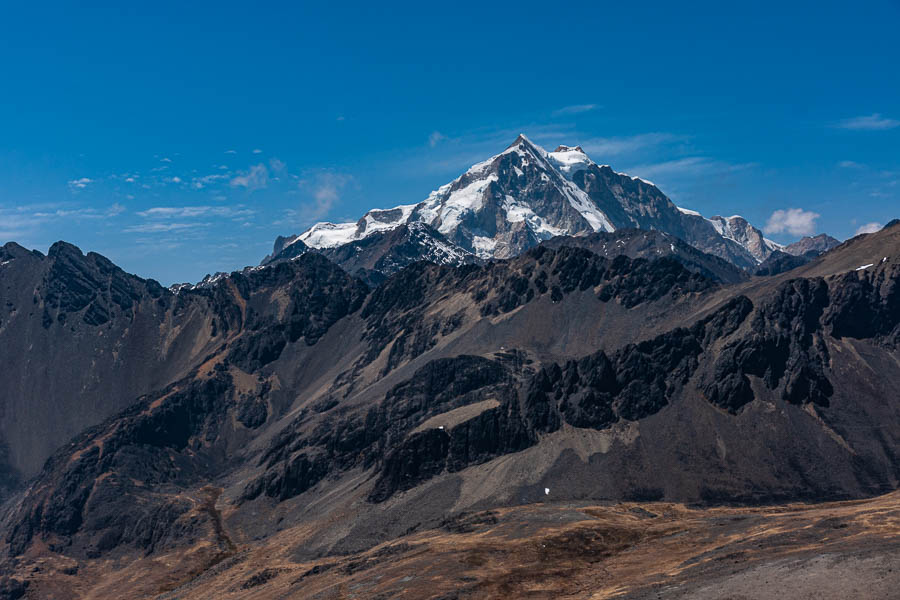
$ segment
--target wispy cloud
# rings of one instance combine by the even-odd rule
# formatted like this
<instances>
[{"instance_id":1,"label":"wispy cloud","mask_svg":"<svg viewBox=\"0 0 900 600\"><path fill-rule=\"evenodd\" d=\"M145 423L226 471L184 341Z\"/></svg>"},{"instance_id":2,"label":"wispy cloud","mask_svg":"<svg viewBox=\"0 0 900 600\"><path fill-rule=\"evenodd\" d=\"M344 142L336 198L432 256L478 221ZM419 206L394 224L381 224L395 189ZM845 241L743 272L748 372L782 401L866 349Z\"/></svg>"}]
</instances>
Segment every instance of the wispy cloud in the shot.
<instances>
[{"instance_id":1,"label":"wispy cloud","mask_svg":"<svg viewBox=\"0 0 900 600\"><path fill-rule=\"evenodd\" d=\"M859 169L865 167L862 164L851 160L843 160L838 163L839 167L847 169Z\"/></svg>"},{"instance_id":2,"label":"wispy cloud","mask_svg":"<svg viewBox=\"0 0 900 600\"><path fill-rule=\"evenodd\" d=\"M258 154L262 153L262 150L258 148L256 148L252 150L253 155L254 154Z\"/></svg>"},{"instance_id":3,"label":"wispy cloud","mask_svg":"<svg viewBox=\"0 0 900 600\"><path fill-rule=\"evenodd\" d=\"M191 186L196 189L202 189L210 185L228 178L229 174L216 174L194 177L191 181Z\"/></svg>"},{"instance_id":4,"label":"wispy cloud","mask_svg":"<svg viewBox=\"0 0 900 600\"><path fill-rule=\"evenodd\" d=\"M164 219L177 218L194 218L204 216L213 216L231 218L244 218L255 214L254 210L246 208L242 206L231 207L227 206L185 206L181 207L154 207L135 213L139 216L146 218Z\"/></svg>"},{"instance_id":5,"label":"wispy cloud","mask_svg":"<svg viewBox=\"0 0 900 600\"><path fill-rule=\"evenodd\" d=\"M189 223L170 222L164 223L146 223L125 227L123 231L130 233L163 233L167 232L188 230L209 227L210 223L193 222Z\"/></svg>"},{"instance_id":6,"label":"wispy cloud","mask_svg":"<svg viewBox=\"0 0 900 600\"><path fill-rule=\"evenodd\" d=\"M837 127L849 130L864 130L868 131L887 130L900 126L900 120L884 117L879 113L874 113L870 115L861 116L845 119L837 123Z\"/></svg>"},{"instance_id":7,"label":"wispy cloud","mask_svg":"<svg viewBox=\"0 0 900 600\"><path fill-rule=\"evenodd\" d=\"M797 208L789 208L774 211L768 220L764 229L765 233L776 234L786 232L795 236L810 235L815 232L816 220L821 216L817 213Z\"/></svg>"},{"instance_id":8,"label":"wispy cloud","mask_svg":"<svg viewBox=\"0 0 900 600\"><path fill-rule=\"evenodd\" d=\"M630 174L643 177L657 177L671 175L679 175L688 176L707 175L717 173L729 173L741 171L755 167L757 163L731 163L700 156L691 156L682 158L659 162L634 166L627 169Z\"/></svg>"},{"instance_id":9,"label":"wispy cloud","mask_svg":"<svg viewBox=\"0 0 900 600\"><path fill-rule=\"evenodd\" d=\"M428 140L429 146L433 148L438 145L442 141L447 138L443 134L438 131L434 131L429 135Z\"/></svg>"},{"instance_id":10,"label":"wispy cloud","mask_svg":"<svg viewBox=\"0 0 900 600\"><path fill-rule=\"evenodd\" d=\"M117 202L104 208L87 207L68 204L58 204L24 205L6 208L0 207L0 243L9 240L23 241L27 238L39 235L43 227L51 224L63 222L78 222L90 219L94 224L117 217L126 211L125 207Z\"/></svg>"},{"instance_id":11,"label":"wispy cloud","mask_svg":"<svg viewBox=\"0 0 900 600\"><path fill-rule=\"evenodd\" d=\"M320 218L329 213L337 202L340 200L340 194L345 187L351 180L350 176L339 174L326 172L318 175L313 185L313 197L314 201L310 215L311 218L316 219Z\"/></svg>"},{"instance_id":12,"label":"wispy cloud","mask_svg":"<svg viewBox=\"0 0 900 600\"><path fill-rule=\"evenodd\" d=\"M685 141L686 137L668 133L655 132L621 137L606 137L590 138L579 142L583 149L595 159L604 160L609 157L616 157L638 153L659 148L663 146Z\"/></svg>"},{"instance_id":13,"label":"wispy cloud","mask_svg":"<svg viewBox=\"0 0 900 600\"><path fill-rule=\"evenodd\" d=\"M878 222L871 222L865 224L856 229L855 235L865 234L870 233L874 233L881 230L883 228L883 224Z\"/></svg>"},{"instance_id":14,"label":"wispy cloud","mask_svg":"<svg viewBox=\"0 0 900 600\"><path fill-rule=\"evenodd\" d=\"M570 105L553 111L553 116L559 116L579 114L594 111L600 107L596 104L580 104L578 105Z\"/></svg>"},{"instance_id":15,"label":"wispy cloud","mask_svg":"<svg viewBox=\"0 0 900 600\"><path fill-rule=\"evenodd\" d=\"M277 158L272 157L269 161L269 167L273 173L282 174L287 172L287 167L286 163Z\"/></svg>"},{"instance_id":16,"label":"wispy cloud","mask_svg":"<svg viewBox=\"0 0 900 600\"><path fill-rule=\"evenodd\" d=\"M249 190L263 189L268 185L269 177L268 168L262 163L254 165L246 172L233 178L230 183L232 187L243 187Z\"/></svg>"},{"instance_id":17,"label":"wispy cloud","mask_svg":"<svg viewBox=\"0 0 900 600\"><path fill-rule=\"evenodd\" d=\"M105 209L91 208L81 208L77 207L73 208L60 208L53 210L40 210L32 213L33 217L41 219L63 218L70 219L98 219L116 216L125 212L125 207L115 202L114 204Z\"/></svg>"},{"instance_id":18,"label":"wispy cloud","mask_svg":"<svg viewBox=\"0 0 900 600\"><path fill-rule=\"evenodd\" d=\"M298 208L286 210L284 219L278 223L298 227L306 227L327 216L340 203L344 190L355 181L352 175L323 171L314 174L302 180L299 185L300 190L309 194L309 199L303 202Z\"/></svg>"},{"instance_id":19,"label":"wispy cloud","mask_svg":"<svg viewBox=\"0 0 900 600\"><path fill-rule=\"evenodd\" d=\"M82 189L86 188L90 184L94 182L91 178L83 177L78 179L72 180L68 182L69 187L73 189Z\"/></svg>"}]
</instances>

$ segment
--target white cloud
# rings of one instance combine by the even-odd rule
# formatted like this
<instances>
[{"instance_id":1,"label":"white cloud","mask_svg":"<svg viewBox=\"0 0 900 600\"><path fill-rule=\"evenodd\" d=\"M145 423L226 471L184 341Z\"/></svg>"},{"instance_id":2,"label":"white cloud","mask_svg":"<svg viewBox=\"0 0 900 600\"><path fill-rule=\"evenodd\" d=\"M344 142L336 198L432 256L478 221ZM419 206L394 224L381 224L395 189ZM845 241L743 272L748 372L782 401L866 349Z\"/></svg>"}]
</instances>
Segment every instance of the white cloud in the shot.
<instances>
[{"instance_id":1,"label":"white cloud","mask_svg":"<svg viewBox=\"0 0 900 600\"><path fill-rule=\"evenodd\" d=\"M287 167L285 163L277 158L270 158L269 165L270 169L275 173L281 173L285 172Z\"/></svg>"},{"instance_id":2,"label":"white cloud","mask_svg":"<svg viewBox=\"0 0 900 600\"><path fill-rule=\"evenodd\" d=\"M298 209L290 209L285 211L285 219L279 222L293 226L305 227L326 216L340 201L343 190L353 182L353 176L330 172L320 172L299 182L299 188L308 190L312 197L311 201L303 202Z\"/></svg>"},{"instance_id":3,"label":"white cloud","mask_svg":"<svg viewBox=\"0 0 900 600\"><path fill-rule=\"evenodd\" d=\"M186 206L182 207L153 207L135 214L145 218L163 219L176 218L193 218L203 216L215 216L232 218L239 217L245 217L253 215L256 211L239 206L235 207L219 206Z\"/></svg>"},{"instance_id":4,"label":"white cloud","mask_svg":"<svg viewBox=\"0 0 900 600\"><path fill-rule=\"evenodd\" d=\"M223 153L228 154L237 154L237 152L235 150L231 149L229 150L227 150Z\"/></svg>"},{"instance_id":5,"label":"white cloud","mask_svg":"<svg viewBox=\"0 0 900 600\"><path fill-rule=\"evenodd\" d=\"M338 201L340 197L340 193L350 180L349 176L331 173L322 173L317 177L313 187L313 197L315 201L310 217L316 219L326 215Z\"/></svg>"},{"instance_id":6,"label":"white cloud","mask_svg":"<svg viewBox=\"0 0 900 600\"><path fill-rule=\"evenodd\" d=\"M572 105L564 107L554 111L553 115L557 116L579 114L592 111L600 107L596 104L582 104L578 105Z\"/></svg>"},{"instance_id":7,"label":"white cloud","mask_svg":"<svg viewBox=\"0 0 900 600\"><path fill-rule=\"evenodd\" d=\"M627 169L629 174L637 176L650 178L669 175L682 175L695 176L703 174L728 173L740 171L754 167L756 163L744 163L734 164L723 161L714 160L706 157L692 156L657 163L634 166Z\"/></svg>"},{"instance_id":8,"label":"white cloud","mask_svg":"<svg viewBox=\"0 0 900 600\"><path fill-rule=\"evenodd\" d=\"M243 187L249 190L253 190L265 188L268 184L269 176L268 170L264 164L258 164L250 167L249 171L232 179L230 183L232 187Z\"/></svg>"},{"instance_id":9,"label":"white cloud","mask_svg":"<svg viewBox=\"0 0 900 600\"><path fill-rule=\"evenodd\" d=\"M68 184L70 188L77 189L82 189L86 188L90 184L94 182L91 178L83 177L78 179L69 181Z\"/></svg>"},{"instance_id":10,"label":"white cloud","mask_svg":"<svg viewBox=\"0 0 900 600\"><path fill-rule=\"evenodd\" d=\"M864 165L851 160L843 160L838 163L838 166L842 168L855 169L862 168Z\"/></svg>"},{"instance_id":11,"label":"white cloud","mask_svg":"<svg viewBox=\"0 0 900 600\"><path fill-rule=\"evenodd\" d=\"M434 148L437 144L446 139L446 137L438 131L433 131L428 138L428 142L430 147Z\"/></svg>"},{"instance_id":12,"label":"white cloud","mask_svg":"<svg viewBox=\"0 0 900 600\"><path fill-rule=\"evenodd\" d=\"M124 231L130 233L155 233L187 230L208 227L210 223L145 223L124 228Z\"/></svg>"},{"instance_id":13,"label":"white cloud","mask_svg":"<svg viewBox=\"0 0 900 600\"><path fill-rule=\"evenodd\" d=\"M764 229L765 232L775 234L786 232L795 236L811 235L815 232L816 220L821 216L817 213L797 208L789 208L774 211L768 220Z\"/></svg>"},{"instance_id":14,"label":"white cloud","mask_svg":"<svg viewBox=\"0 0 900 600\"><path fill-rule=\"evenodd\" d=\"M105 210L101 210L94 208L60 208L50 211L39 211L32 213L32 216L39 219L52 219L56 218L77 219L98 219L108 217L116 216L125 211L124 207L117 203L115 203Z\"/></svg>"},{"instance_id":15,"label":"white cloud","mask_svg":"<svg viewBox=\"0 0 900 600\"><path fill-rule=\"evenodd\" d=\"M254 149L252 151L253 154L258 154L262 153L262 150L258 148Z\"/></svg>"},{"instance_id":16,"label":"white cloud","mask_svg":"<svg viewBox=\"0 0 900 600\"><path fill-rule=\"evenodd\" d=\"M172 176L169 181L173 183L180 183L182 182L181 178L177 176Z\"/></svg>"},{"instance_id":17,"label":"white cloud","mask_svg":"<svg viewBox=\"0 0 900 600\"><path fill-rule=\"evenodd\" d=\"M172 162L170 158L166 157L165 157L161 159L160 158L160 162L170 163Z\"/></svg>"},{"instance_id":18,"label":"white cloud","mask_svg":"<svg viewBox=\"0 0 900 600\"><path fill-rule=\"evenodd\" d=\"M879 231L883 228L883 224L876 222L871 222L863 225L859 227L856 231L855 235L857 235L869 233L873 233Z\"/></svg>"},{"instance_id":19,"label":"white cloud","mask_svg":"<svg viewBox=\"0 0 900 600\"><path fill-rule=\"evenodd\" d=\"M900 126L900 120L883 117L880 113L874 113L870 115L854 117L840 121L837 125L839 128L851 130L866 130L871 131L892 129Z\"/></svg>"},{"instance_id":20,"label":"white cloud","mask_svg":"<svg viewBox=\"0 0 900 600\"><path fill-rule=\"evenodd\" d=\"M202 189L207 186L218 181L229 178L227 174L213 174L192 178L191 185L196 189Z\"/></svg>"}]
</instances>

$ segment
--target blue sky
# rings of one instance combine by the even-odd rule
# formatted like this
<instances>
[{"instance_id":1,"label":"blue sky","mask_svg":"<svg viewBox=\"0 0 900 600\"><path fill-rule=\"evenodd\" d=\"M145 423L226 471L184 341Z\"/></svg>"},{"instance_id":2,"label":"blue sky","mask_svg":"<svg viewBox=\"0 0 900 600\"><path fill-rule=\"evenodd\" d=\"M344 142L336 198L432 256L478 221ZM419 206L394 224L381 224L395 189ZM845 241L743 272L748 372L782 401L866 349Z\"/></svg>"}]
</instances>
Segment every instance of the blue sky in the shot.
<instances>
[{"instance_id":1,"label":"blue sky","mask_svg":"<svg viewBox=\"0 0 900 600\"><path fill-rule=\"evenodd\" d=\"M159 3L145 7L72 3L4 3L0 34L0 243L12 240L43 251L58 238L104 254L128 270L168 284L257 263L270 249L275 235L297 233L318 220L356 220L366 209L419 201L475 163L504 149L520 131L544 147L580 143L596 162L652 180L678 204L710 215L742 214L782 243L822 230L845 239L862 227L900 217L900 45L896 42L900 2L854 3L685 3L490 3L397 4Z\"/></svg>"}]
</instances>

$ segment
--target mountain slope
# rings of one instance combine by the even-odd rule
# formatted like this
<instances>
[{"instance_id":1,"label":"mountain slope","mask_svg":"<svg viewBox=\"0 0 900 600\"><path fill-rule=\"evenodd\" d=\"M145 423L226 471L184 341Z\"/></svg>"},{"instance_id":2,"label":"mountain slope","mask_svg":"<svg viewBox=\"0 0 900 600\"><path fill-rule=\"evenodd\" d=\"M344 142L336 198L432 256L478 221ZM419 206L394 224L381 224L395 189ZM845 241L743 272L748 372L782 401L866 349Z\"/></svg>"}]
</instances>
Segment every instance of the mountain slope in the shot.
<instances>
[{"instance_id":1,"label":"mountain slope","mask_svg":"<svg viewBox=\"0 0 900 600\"><path fill-rule=\"evenodd\" d=\"M155 282L128 275L99 254L83 254L75 247L60 241L52 246L47 255L27 251L11 242L0 249L0 303L4 308L0 321L0 387L6 391L0 399L0 437L5 448L4 466L21 479L35 475L52 451L78 432L131 404L138 395L149 392L183 376L216 345L217 317L209 302L197 302L175 296Z\"/></svg>"},{"instance_id":2,"label":"mountain slope","mask_svg":"<svg viewBox=\"0 0 900 600\"><path fill-rule=\"evenodd\" d=\"M9 504L3 522L7 571L28 579L33 557L91 565L115 556L123 566L143 556L179 555L184 567L200 573L265 540L294 539L284 550L295 563L364 550L417 530L437 528L468 511L547 501L663 500L713 503L863 497L896 489L899 484L900 410L892 392L900 383L897 353L900 333L900 248L900 223L850 241L790 273L723 285L692 272L672 258L605 258L584 248L538 247L507 261L458 268L417 262L371 291L315 252L246 274L234 274L197 293L202 299L224 295L237 310L228 339L188 374L86 432L56 452L27 491Z\"/></svg>"}]
</instances>

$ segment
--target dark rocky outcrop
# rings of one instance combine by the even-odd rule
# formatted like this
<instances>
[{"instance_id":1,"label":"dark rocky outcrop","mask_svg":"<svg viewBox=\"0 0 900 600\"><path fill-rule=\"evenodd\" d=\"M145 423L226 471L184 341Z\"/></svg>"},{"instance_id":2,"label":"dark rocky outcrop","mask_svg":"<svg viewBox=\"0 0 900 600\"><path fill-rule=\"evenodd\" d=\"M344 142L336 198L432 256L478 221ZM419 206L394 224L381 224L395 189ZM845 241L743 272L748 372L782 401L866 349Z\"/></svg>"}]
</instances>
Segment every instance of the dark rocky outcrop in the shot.
<instances>
[{"instance_id":1,"label":"dark rocky outcrop","mask_svg":"<svg viewBox=\"0 0 900 600\"><path fill-rule=\"evenodd\" d=\"M709 279L723 283L735 283L747 279L746 271L717 256L700 251L675 236L656 230L648 230L625 228L611 233L599 232L577 237L561 236L542 242L543 246L554 248L569 246L585 248L603 257L610 259L623 255L633 259L640 258L651 260L663 257L671 258L681 263L688 271L699 274Z\"/></svg>"},{"instance_id":2,"label":"dark rocky outcrop","mask_svg":"<svg viewBox=\"0 0 900 600\"><path fill-rule=\"evenodd\" d=\"M838 337L848 337L860 339L877 338L895 349L900 343L900 274L900 269L893 264L873 274L853 272L849 272L835 279L832 285L832 301L824 317L824 322L831 327L831 335Z\"/></svg>"},{"instance_id":3,"label":"dark rocky outcrop","mask_svg":"<svg viewBox=\"0 0 900 600\"><path fill-rule=\"evenodd\" d=\"M824 373L829 361L829 354L822 338L820 318L829 302L828 285L820 279L799 279L788 281L781 285L774 296L757 311L746 334L728 343L721 351L704 391L710 401L731 411L738 409L754 398L748 374L760 378L769 389L781 388L781 396L785 401L798 404L808 402L826 406L834 388Z\"/></svg>"},{"instance_id":4,"label":"dark rocky outcrop","mask_svg":"<svg viewBox=\"0 0 900 600\"><path fill-rule=\"evenodd\" d=\"M813 251L803 254L795 255L776 250L770 254L768 258L759 265L754 271L754 275L761 276L768 276L777 275L791 270L806 264L818 256L819 252Z\"/></svg>"}]
</instances>

